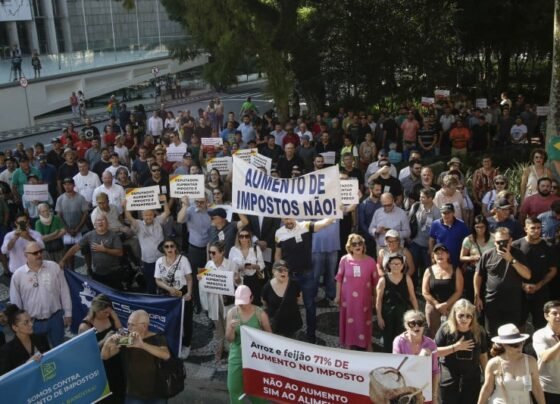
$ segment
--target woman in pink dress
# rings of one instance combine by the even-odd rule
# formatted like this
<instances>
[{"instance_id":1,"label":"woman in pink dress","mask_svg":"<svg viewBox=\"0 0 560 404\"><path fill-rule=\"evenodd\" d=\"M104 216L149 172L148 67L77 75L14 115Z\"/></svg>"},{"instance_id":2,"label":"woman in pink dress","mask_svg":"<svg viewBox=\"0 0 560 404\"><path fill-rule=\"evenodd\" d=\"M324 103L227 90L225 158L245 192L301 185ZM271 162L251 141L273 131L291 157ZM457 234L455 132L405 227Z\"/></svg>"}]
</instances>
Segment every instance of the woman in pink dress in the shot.
<instances>
[{"instance_id":1,"label":"woman in pink dress","mask_svg":"<svg viewBox=\"0 0 560 404\"><path fill-rule=\"evenodd\" d=\"M341 258L338 272L336 276L337 286L335 302L340 308L339 324L341 345L346 348L372 351L372 311L375 290L378 279L375 260L366 254L365 241L363 237L357 234L350 234L345 247L348 254Z\"/></svg>"}]
</instances>

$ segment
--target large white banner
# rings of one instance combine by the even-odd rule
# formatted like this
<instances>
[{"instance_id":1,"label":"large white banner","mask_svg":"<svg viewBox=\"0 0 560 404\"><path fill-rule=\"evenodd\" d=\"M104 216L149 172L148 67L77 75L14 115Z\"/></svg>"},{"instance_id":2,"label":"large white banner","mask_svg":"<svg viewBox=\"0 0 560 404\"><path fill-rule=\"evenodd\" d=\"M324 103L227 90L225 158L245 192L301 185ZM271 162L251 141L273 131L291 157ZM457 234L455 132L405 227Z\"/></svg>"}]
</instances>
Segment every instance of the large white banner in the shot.
<instances>
[{"instance_id":1,"label":"large white banner","mask_svg":"<svg viewBox=\"0 0 560 404\"><path fill-rule=\"evenodd\" d=\"M241 327L242 358L244 391L248 395L261 397L277 403L320 403L387 404L395 402L418 403L430 403L432 398L431 379L431 357L362 352L324 347L283 337L245 326Z\"/></svg>"},{"instance_id":2,"label":"large white banner","mask_svg":"<svg viewBox=\"0 0 560 404\"><path fill-rule=\"evenodd\" d=\"M0 21L28 21L32 19L30 0L4 0L0 2Z\"/></svg>"},{"instance_id":3,"label":"large white banner","mask_svg":"<svg viewBox=\"0 0 560 404\"><path fill-rule=\"evenodd\" d=\"M232 207L234 212L255 215L260 215L279 218L320 219L327 217L342 218L339 171L337 166L333 166L295 178L285 179L272 177L240 159L234 156L233 175Z\"/></svg>"}]
</instances>

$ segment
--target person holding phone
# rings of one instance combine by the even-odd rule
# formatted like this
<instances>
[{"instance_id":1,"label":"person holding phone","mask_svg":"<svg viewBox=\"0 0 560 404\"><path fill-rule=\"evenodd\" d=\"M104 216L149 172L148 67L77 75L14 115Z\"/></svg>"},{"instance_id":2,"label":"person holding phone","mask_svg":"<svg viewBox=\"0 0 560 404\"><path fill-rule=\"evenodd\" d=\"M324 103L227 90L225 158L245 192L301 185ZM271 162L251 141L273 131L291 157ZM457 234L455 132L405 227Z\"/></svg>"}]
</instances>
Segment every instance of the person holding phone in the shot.
<instances>
[{"instance_id":1,"label":"person holding phone","mask_svg":"<svg viewBox=\"0 0 560 404\"><path fill-rule=\"evenodd\" d=\"M486 334L483 328L478 324L475 305L465 299L459 299L452 307L447 320L440 327L435 337L435 341L438 347L437 352L441 364L440 392L441 404L468 404L476 402L481 386L481 375L484 371L488 360L488 347Z\"/></svg>"},{"instance_id":2,"label":"person holding phone","mask_svg":"<svg viewBox=\"0 0 560 404\"><path fill-rule=\"evenodd\" d=\"M485 327L488 333L492 337L496 336L499 325L506 323L512 323L522 329L523 325L523 309L525 297L522 286L523 283L531 278L531 271L525 264L525 256L522 251L512 246L512 241L509 229L500 226L495 233L495 248L483 253L477 264L474 280L475 303L478 310L484 309L485 317ZM486 276L485 302L483 306L481 286Z\"/></svg>"},{"instance_id":3,"label":"person holding phone","mask_svg":"<svg viewBox=\"0 0 560 404\"><path fill-rule=\"evenodd\" d=\"M30 228L29 222L29 218L25 213L21 213L16 218L14 225L14 230L6 234L1 249L2 253L8 256L9 262L9 271L12 274L20 267L26 264L25 248L32 242L36 242L42 250L45 246L40 233Z\"/></svg>"}]
</instances>

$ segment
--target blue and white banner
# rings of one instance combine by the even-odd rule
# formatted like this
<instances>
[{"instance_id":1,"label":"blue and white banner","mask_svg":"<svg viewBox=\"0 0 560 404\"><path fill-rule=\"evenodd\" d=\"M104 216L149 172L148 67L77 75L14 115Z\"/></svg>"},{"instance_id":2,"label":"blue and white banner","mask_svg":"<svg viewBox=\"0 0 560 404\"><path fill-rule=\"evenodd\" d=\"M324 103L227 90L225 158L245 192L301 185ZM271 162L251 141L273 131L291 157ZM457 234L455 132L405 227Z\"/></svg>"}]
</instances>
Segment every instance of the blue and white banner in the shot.
<instances>
[{"instance_id":1,"label":"blue and white banner","mask_svg":"<svg viewBox=\"0 0 560 404\"><path fill-rule=\"evenodd\" d=\"M318 219L330 217L335 218L342 218L342 209L341 190L338 167L334 166L312 172L308 174L294 178L275 178L235 156L233 158L232 203L233 212L279 218Z\"/></svg>"},{"instance_id":2,"label":"blue and white banner","mask_svg":"<svg viewBox=\"0 0 560 404\"><path fill-rule=\"evenodd\" d=\"M125 328L128 318L133 311L144 310L150 315L150 330L156 333L165 335L170 349L177 356L181 349L183 314L184 305L182 298L134 293L128 293L117 291L85 276L72 271L64 271L70 291L72 302L72 321L71 330L76 333L80 323L85 317L91 305L93 298L99 294L104 294L111 299L115 311Z\"/></svg>"},{"instance_id":3,"label":"blue and white banner","mask_svg":"<svg viewBox=\"0 0 560 404\"><path fill-rule=\"evenodd\" d=\"M94 330L89 330L45 353L39 362L33 361L28 362L0 377L0 389L2 396L2 402L7 403L29 404L34 403L88 403L96 402L110 393Z\"/></svg>"}]
</instances>

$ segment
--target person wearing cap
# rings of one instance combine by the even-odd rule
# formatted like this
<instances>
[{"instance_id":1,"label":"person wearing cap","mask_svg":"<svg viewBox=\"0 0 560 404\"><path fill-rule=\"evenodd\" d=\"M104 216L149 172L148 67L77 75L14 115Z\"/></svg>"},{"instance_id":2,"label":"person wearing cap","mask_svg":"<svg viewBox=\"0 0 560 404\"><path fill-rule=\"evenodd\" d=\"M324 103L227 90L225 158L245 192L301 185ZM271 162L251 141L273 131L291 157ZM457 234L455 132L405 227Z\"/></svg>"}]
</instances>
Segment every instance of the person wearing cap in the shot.
<instances>
[{"instance_id":1,"label":"person wearing cap","mask_svg":"<svg viewBox=\"0 0 560 404\"><path fill-rule=\"evenodd\" d=\"M304 221L297 221L291 218L282 218L283 226L278 229L275 234L276 248L274 260L277 261L282 259L286 261L294 273L293 278L298 281L302 289L305 308L306 312L307 330L307 340L312 343L316 343L316 304L315 299L317 292L317 286L313 272L312 257L312 234L334 223L336 219L330 218L326 218L316 222Z\"/></svg>"},{"instance_id":2,"label":"person wearing cap","mask_svg":"<svg viewBox=\"0 0 560 404\"><path fill-rule=\"evenodd\" d=\"M443 185L443 180L446 175L451 171L458 171L460 175L459 176L459 181L464 184L464 176L462 172L461 171L462 164L461 160L457 157L452 157L447 164L448 168L448 170L441 172L437 180L437 184L442 185Z\"/></svg>"},{"instance_id":3,"label":"person wearing cap","mask_svg":"<svg viewBox=\"0 0 560 404\"><path fill-rule=\"evenodd\" d=\"M532 324L535 329L542 328L546 323L542 315L542 308L546 302L550 299L550 293L549 289L550 283L557 275L558 258L554 249L548 245L546 241L542 239L542 224L540 220L536 218L528 217L525 221L525 230L526 236L513 242L512 246L519 249L525 256L527 265L531 270L531 278L522 284L523 289L525 293L526 302L524 306L524 323L528 318L531 313Z\"/></svg>"},{"instance_id":4,"label":"person wearing cap","mask_svg":"<svg viewBox=\"0 0 560 404\"><path fill-rule=\"evenodd\" d=\"M11 185L12 185L12 194L16 203L20 203L23 193L24 189L24 185L28 183L28 177L33 174L39 181L42 177L38 169L31 166L29 160L27 156L23 156L19 161L20 167L13 173Z\"/></svg>"},{"instance_id":5,"label":"person wearing cap","mask_svg":"<svg viewBox=\"0 0 560 404\"><path fill-rule=\"evenodd\" d=\"M509 229L500 226L495 233L495 249L487 251L483 254L477 264L474 279L475 304L478 310L484 309L486 330L490 336L495 336L499 325L505 322L515 323L518 327L524 327L523 316L525 300L523 289L523 283L531 279L531 270L527 267L525 256L521 250L512 246L512 241ZM486 279L485 292L481 287L484 279ZM484 300L482 298L484 292Z\"/></svg>"},{"instance_id":6,"label":"person wearing cap","mask_svg":"<svg viewBox=\"0 0 560 404\"><path fill-rule=\"evenodd\" d=\"M386 264L389 256L393 254L399 254L403 256L405 265L404 271L413 279L416 277L416 270L412 256L408 248L404 247L404 243L401 239L400 234L398 231L391 229L386 232L384 237L385 239L385 247L379 249L377 256L377 271L380 277L385 273Z\"/></svg>"},{"instance_id":7,"label":"person wearing cap","mask_svg":"<svg viewBox=\"0 0 560 404\"><path fill-rule=\"evenodd\" d=\"M229 257L230 250L235 244L237 231L249 224L245 215L239 214L240 221L234 221L230 222L226 219L227 213L224 208L219 207L208 211L208 215L211 219L211 226L209 232L209 242L221 241L224 242L225 250L225 255Z\"/></svg>"},{"instance_id":8,"label":"person wearing cap","mask_svg":"<svg viewBox=\"0 0 560 404\"><path fill-rule=\"evenodd\" d=\"M464 281L462 272L459 266L454 266L450 260L450 253L447 247L443 244L436 244L432 250L432 265L425 270L422 282L422 294L426 302L425 311L429 336L434 337L441 324L441 318L448 316L452 306L462 296L464 285Z\"/></svg>"},{"instance_id":9,"label":"person wearing cap","mask_svg":"<svg viewBox=\"0 0 560 404\"><path fill-rule=\"evenodd\" d=\"M365 173L364 177L366 182L369 182L369 178L375 173L379 170L380 166L378 165L383 161L388 160L388 153L383 149L379 149L377 156L377 161L372 162L368 167ZM395 165L390 165L390 176L397 178L397 171Z\"/></svg>"},{"instance_id":10,"label":"person wearing cap","mask_svg":"<svg viewBox=\"0 0 560 404\"><path fill-rule=\"evenodd\" d=\"M391 193L383 193L380 198L382 209L377 209L374 214L371 222L369 226L369 234L375 238L378 251L386 246L385 241L385 236L386 232L392 229L398 231L403 241L410 236L410 226L407 214L403 209L395 205L394 198Z\"/></svg>"},{"instance_id":11,"label":"person wearing cap","mask_svg":"<svg viewBox=\"0 0 560 404\"><path fill-rule=\"evenodd\" d=\"M543 388L545 397L547 403L560 403L560 380L558 376L560 372L560 301L556 300L552 300L545 303L543 308L544 316L546 321L545 326L534 333L532 339L533 343L533 347L537 355L539 370L540 382Z\"/></svg>"},{"instance_id":12,"label":"person wearing cap","mask_svg":"<svg viewBox=\"0 0 560 404\"><path fill-rule=\"evenodd\" d=\"M261 308L253 304L253 296L250 289L244 285L239 285L235 291L235 307L231 308L227 313L225 337L230 344L229 349L227 376L227 385L230 397L230 403L242 403L246 401L241 399L243 395L243 375L240 327L244 326L261 330L268 332L272 332L270 322L267 313ZM249 398L251 403L264 402L264 400Z\"/></svg>"},{"instance_id":13,"label":"person wearing cap","mask_svg":"<svg viewBox=\"0 0 560 404\"><path fill-rule=\"evenodd\" d=\"M516 240L524 236L523 228L519 222L512 217L511 210L512 205L509 200L503 197L498 197L494 205L494 215L488 218L489 227L491 232L495 232L498 227L505 227L509 229L510 234L514 240Z\"/></svg>"},{"instance_id":14,"label":"person wearing cap","mask_svg":"<svg viewBox=\"0 0 560 404\"><path fill-rule=\"evenodd\" d=\"M551 191L552 182L551 178L545 177L540 177L537 182L537 193L523 199L519 212L519 222L523 223L526 217L536 217L540 214L549 210L551 203L555 201L560 200L560 196L552 194Z\"/></svg>"},{"instance_id":15,"label":"person wearing cap","mask_svg":"<svg viewBox=\"0 0 560 404\"><path fill-rule=\"evenodd\" d=\"M441 218L432 222L429 232L430 237L428 251L431 257L435 244L443 244L448 250L452 264L454 268L459 266L460 258L460 253L463 240L470 234L469 229L463 221L455 217L455 206L451 203L444 203L440 208Z\"/></svg>"},{"instance_id":16,"label":"person wearing cap","mask_svg":"<svg viewBox=\"0 0 560 404\"><path fill-rule=\"evenodd\" d=\"M492 338L493 345L491 351L492 358L486 365L484 381L478 400L478 404L493 403L510 403L529 404L533 402L540 404L547 404L539 378L539 370L536 359L529 355L523 353L523 345L530 335L520 333L519 329L515 324L507 323L497 329L497 335Z\"/></svg>"}]
</instances>

